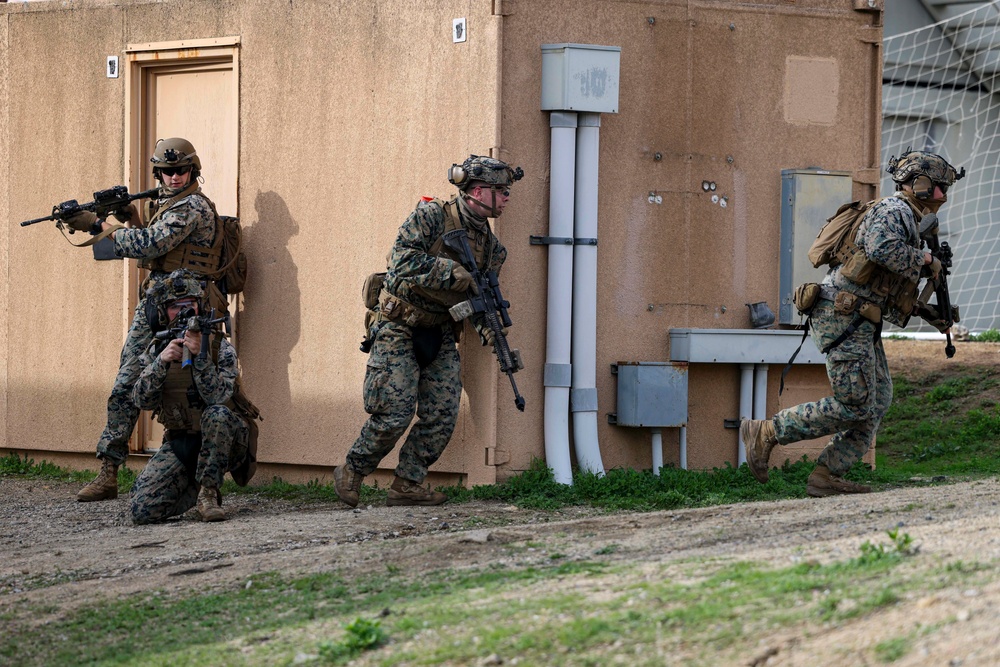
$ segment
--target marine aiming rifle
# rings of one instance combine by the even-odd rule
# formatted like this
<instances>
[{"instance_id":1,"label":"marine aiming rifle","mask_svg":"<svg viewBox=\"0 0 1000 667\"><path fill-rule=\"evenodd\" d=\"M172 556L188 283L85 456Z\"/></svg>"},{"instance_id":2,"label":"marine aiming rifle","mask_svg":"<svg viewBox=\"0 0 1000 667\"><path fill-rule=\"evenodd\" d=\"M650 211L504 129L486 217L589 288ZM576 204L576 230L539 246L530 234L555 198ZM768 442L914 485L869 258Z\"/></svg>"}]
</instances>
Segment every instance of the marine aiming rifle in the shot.
<instances>
[{"instance_id":1,"label":"marine aiming rifle","mask_svg":"<svg viewBox=\"0 0 1000 667\"><path fill-rule=\"evenodd\" d=\"M509 378L515 398L514 402L518 410L524 412L525 400L519 393L513 374L523 367L519 350L510 350L504 329L512 325L507 310L510 304L502 296L496 271L481 272L478 267L468 241L468 237L464 228L445 233L442 238L444 245L458 254L461 264L471 275L478 291L469 289L467 300L451 308L449 312L455 321L461 321L473 315L481 315L484 323L493 333L493 347L499 363L500 369Z\"/></svg>"},{"instance_id":2,"label":"marine aiming rifle","mask_svg":"<svg viewBox=\"0 0 1000 667\"><path fill-rule=\"evenodd\" d=\"M918 312L922 312L927 319L938 320L942 322L941 328L945 328L946 340L945 350L947 358L952 358L957 350L952 343L950 328L960 320L958 307L952 305L947 280L952 265L953 253L948 242L939 242L939 221L936 214L930 213L923 217L920 223L920 236L927 245L929 253L941 263L941 270L936 279L932 275L928 280L923 291L918 299ZM928 304L931 290L936 297L936 304Z\"/></svg>"},{"instance_id":3,"label":"marine aiming rifle","mask_svg":"<svg viewBox=\"0 0 1000 667\"><path fill-rule=\"evenodd\" d=\"M160 191L159 187L134 194L129 194L127 186L115 186L108 189L95 192L93 201L81 204L76 200L70 200L62 202L53 207L53 214L21 222L20 226L27 226L50 220L56 221L56 226L61 230L65 220L81 212L88 211L95 213L100 220L109 215L120 212L132 202L139 199L156 197ZM76 231L70 228L70 233Z\"/></svg>"},{"instance_id":4,"label":"marine aiming rifle","mask_svg":"<svg viewBox=\"0 0 1000 667\"><path fill-rule=\"evenodd\" d=\"M201 333L202 339L198 359L202 360L206 359L209 345L207 338L217 324L222 323L228 328L229 320L229 312L222 317L216 319L214 307L207 316L197 317L193 308L187 308L180 312L177 318L178 326L154 333L154 338L159 344L157 348L157 356L171 341L184 337L186 332ZM182 346L182 369L192 364L190 351L187 347Z\"/></svg>"}]
</instances>

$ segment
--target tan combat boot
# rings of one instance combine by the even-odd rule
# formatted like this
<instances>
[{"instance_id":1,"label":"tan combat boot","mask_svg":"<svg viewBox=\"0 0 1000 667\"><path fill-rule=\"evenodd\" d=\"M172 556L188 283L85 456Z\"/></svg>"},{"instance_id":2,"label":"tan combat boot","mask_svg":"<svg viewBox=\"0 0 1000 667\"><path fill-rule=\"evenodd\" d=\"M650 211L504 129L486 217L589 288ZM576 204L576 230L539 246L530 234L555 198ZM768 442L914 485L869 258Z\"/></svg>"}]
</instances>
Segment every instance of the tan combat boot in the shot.
<instances>
[{"instance_id":1,"label":"tan combat boot","mask_svg":"<svg viewBox=\"0 0 1000 667\"><path fill-rule=\"evenodd\" d=\"M761 483L766 483L768 479L769 459L771 451L778 443L776 437L774 425L771 420L754 420L742 419L739 432L745 448L748 467L755 478Z\"/></svg>"},{"instance_id":2,"label":"tan combat boot","mask_svg":"<svg viewBox=\"0 0 1000 667\"><path fill-rule=\"evenodd\" d=\"M870 493L872 490L870 486L852 482L831 473L827 467L818 464L807 480L807 495L814 497L825 497L833 495L847 494Z\"/></svg>"},{"instance_id":3,"label":"tan combat boot","mask_svg":"<svg viewBox=\"0 0 1000 667\"><path fill-rule=\"evenodd\" d=\"M447 501L447 496L442 493L430 490L429 486L424 487L414 482L396 476L388 492L387 506L403 506L420 505L424 506L439 505Z\"/></svg>"},{"instance_id":4,"label":"tan combat boot","mask_svg":"<svg viewBox=\"0 0 1000 667\"><path fill-rule=\"evenodd\" d=\"M335 468L334 473L335 490L339 498L346 504L353 508L357 506L359 502L359 495L361 486L364 476L354 471L345 464Z\"/></svg>"},{"instance_id":5,"label":"tan combat boot","mask_svg":"<svg viewBox=\"0 0 1000 667\"><path fill-rule=\"evenodd\" d=\"M225 515L221 505L221 493L218 488L203 485L199 492L197 502L197 509L200 514L203 521L210 522L221 521L225 519Z\"/></svg>"},{"instance_id":6,"label":"tan combat boot","mask_svg":"<svg viewBox=\"0 0 1000 667\"><path fill-rule=\"evenodd\" d=\"M80 490L77 495L77 502L89 502L116 499L118 495L118 485L117 476L118 466L108 459L103 459L101 471L95 479Z\"/></svg>"}]
</instances>

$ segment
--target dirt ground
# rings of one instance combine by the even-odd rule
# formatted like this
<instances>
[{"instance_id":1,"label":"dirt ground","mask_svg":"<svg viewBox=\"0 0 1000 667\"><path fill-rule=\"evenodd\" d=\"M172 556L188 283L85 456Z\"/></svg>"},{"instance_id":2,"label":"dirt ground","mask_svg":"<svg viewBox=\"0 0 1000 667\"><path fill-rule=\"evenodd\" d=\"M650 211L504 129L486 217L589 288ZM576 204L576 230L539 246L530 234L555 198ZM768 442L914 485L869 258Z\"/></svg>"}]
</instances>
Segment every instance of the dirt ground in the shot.
<instances>
[{"instance_id":1,"label":"dirt ground","mask_svg":"<svg viewBox=\"0 0 1000 667\"><path fill-rule=\"evenodd\" d=\"M862 496L731 505L669 512L607 514L584 508L545 512L481 502L426 508L365 507L354 510L338 504L298 504L245 495L226 498L227 522L203 525L191 514L163 525L135 527L126 519L127 499L87 504L75 502L76 485L0 478L0 616L30 602L51 604L56 616L91 601L94 595L121 596L140 591L203 589L210 580L223 587L273 570L289 575L344 569L383 571L391 563L412 574L429 569L475 567L498 561L520 566L547 562L550 551L584 559L603 546L618 545L609 558L637 565L668 566L701 557L768 562L782 567L808 558L826 562L856 557L863 541L886 543L886 530L900 525L921 548L915 566L930 568L949 562L993 562L1000 558L1000 482L993 480L912 488ZM745 665L854 665L872 663L873 644L937 623L951 623L954 630L918 637L918 646L895 665L1000 665L1000 583L984 581L982 586L913 596L876 614L802 637L779 634L762 639L759 655L747 655ZM943 343L892 341L886 345L894 371L918 368L917 378L939 379L977 367L998 368L1000 345L960 343L955 360L944 360ZM511 551L503 546L527 540L544 544L545 549Z\"/></svg>"}]
</instances>

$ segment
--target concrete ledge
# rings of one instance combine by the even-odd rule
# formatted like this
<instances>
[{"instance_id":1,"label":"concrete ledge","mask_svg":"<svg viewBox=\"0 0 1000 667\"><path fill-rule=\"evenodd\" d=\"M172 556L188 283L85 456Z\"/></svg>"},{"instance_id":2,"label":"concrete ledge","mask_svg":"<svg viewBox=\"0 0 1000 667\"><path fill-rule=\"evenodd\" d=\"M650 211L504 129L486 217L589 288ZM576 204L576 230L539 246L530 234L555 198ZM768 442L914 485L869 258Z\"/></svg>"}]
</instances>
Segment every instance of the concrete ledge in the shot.
<instances>
[{"instance_id":1,"label":"concrete ledge","mask_svg":"<svg viewBox=\"0 0 1000 667\"><path fill-rule=\"evenodd\" d=\"M692 329L691 328L670 329L670 361L682 361L692 363L719 363L786 364L803 338L803 332L799 330ZM794 364L825 364L825 356L814 346L811 336L807 336Z\"/></svg>"}]
</instances>

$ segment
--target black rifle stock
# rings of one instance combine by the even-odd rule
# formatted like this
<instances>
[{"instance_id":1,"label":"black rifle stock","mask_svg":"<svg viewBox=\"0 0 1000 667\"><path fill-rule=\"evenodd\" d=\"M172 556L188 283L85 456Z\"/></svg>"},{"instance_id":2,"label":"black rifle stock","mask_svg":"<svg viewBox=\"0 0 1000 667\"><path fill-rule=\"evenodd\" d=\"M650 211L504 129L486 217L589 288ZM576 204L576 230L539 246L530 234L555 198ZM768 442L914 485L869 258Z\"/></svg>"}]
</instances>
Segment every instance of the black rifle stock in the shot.
<instances>
[{"instance_id":1,"label":"black rifle stock","mask_svg":"<svg viewBox=\"0 0 1000 667\"><path fill-rule=\"evenodd\" d=\"M228 325L229 315L228 311L223 317L215 318L215 309L213 308L207 316L198 317L194 312L194 308L187 308L178 315L179 325L156 333L153 338L160 343L157 349L157 355L172 341L184 337L187 331L201 333L202 339L198 359L202 360L206 359L209 345L207 338L217 324L222 323ZM190 367L191 361L190 350L182 345L182 368Z\"/></svg>"},{"instance_id":2,"label":"black rifle stock","mask_svg":"<svg viewBox=\"0 0 1000 667\"><path fill-rule=\"evenodd\" d=\"M921 219L920 230L920 236L925 241L932 256L940 261L942 267L937 279L929 278L933 283L936 302L935 306L938 316L947 325L945 355L952 359L956 350L952 342L950 329L959 319L956 308L952 306L947 280L953 261L953 253L948 242L939 242L939 222L936 214L930 213Z\"/></svg>"},{"instance_id":3,"label":"black rifle stock","mask_svg":"<svg viewBox=\"0 0 1000 667\"><path fill-rule=\"evenodd\" d=\"M460 229L448 232L442 236L444 245L458 254L461 264L471 275L479 292L470 289L467 294L468 300L451 308L449 312L455 321L460 321L475 314L481 315L485 323L493 333L493 346L501 371L506 374L511 384L515 398L514 402L518 410L524 412L525 400L519 393L513 374L523 367L518 350L511 350L503 330L512 325L507 309L510 304L503 298L496 271L481 272L476 264L465 230Z\"/></svg>"},{"instance_id":4,"label":"black rifle stock","mask_svg":"<svg viewBox=\"0 0 1000 667\"><path fill-rule=\"evenodd\" d=\"M93 212L100 218L119 211L135 200L156 197L160 190L156 188L130 195L126 186L114 186L114 187L94 193L94 200L83 204L78 203L77 200L70 200L56 204L51 215L21 222L20 226L27 226L50 220L55 220L59 226L66 219L84 211Z\"/></svg>"}]
</instances>

